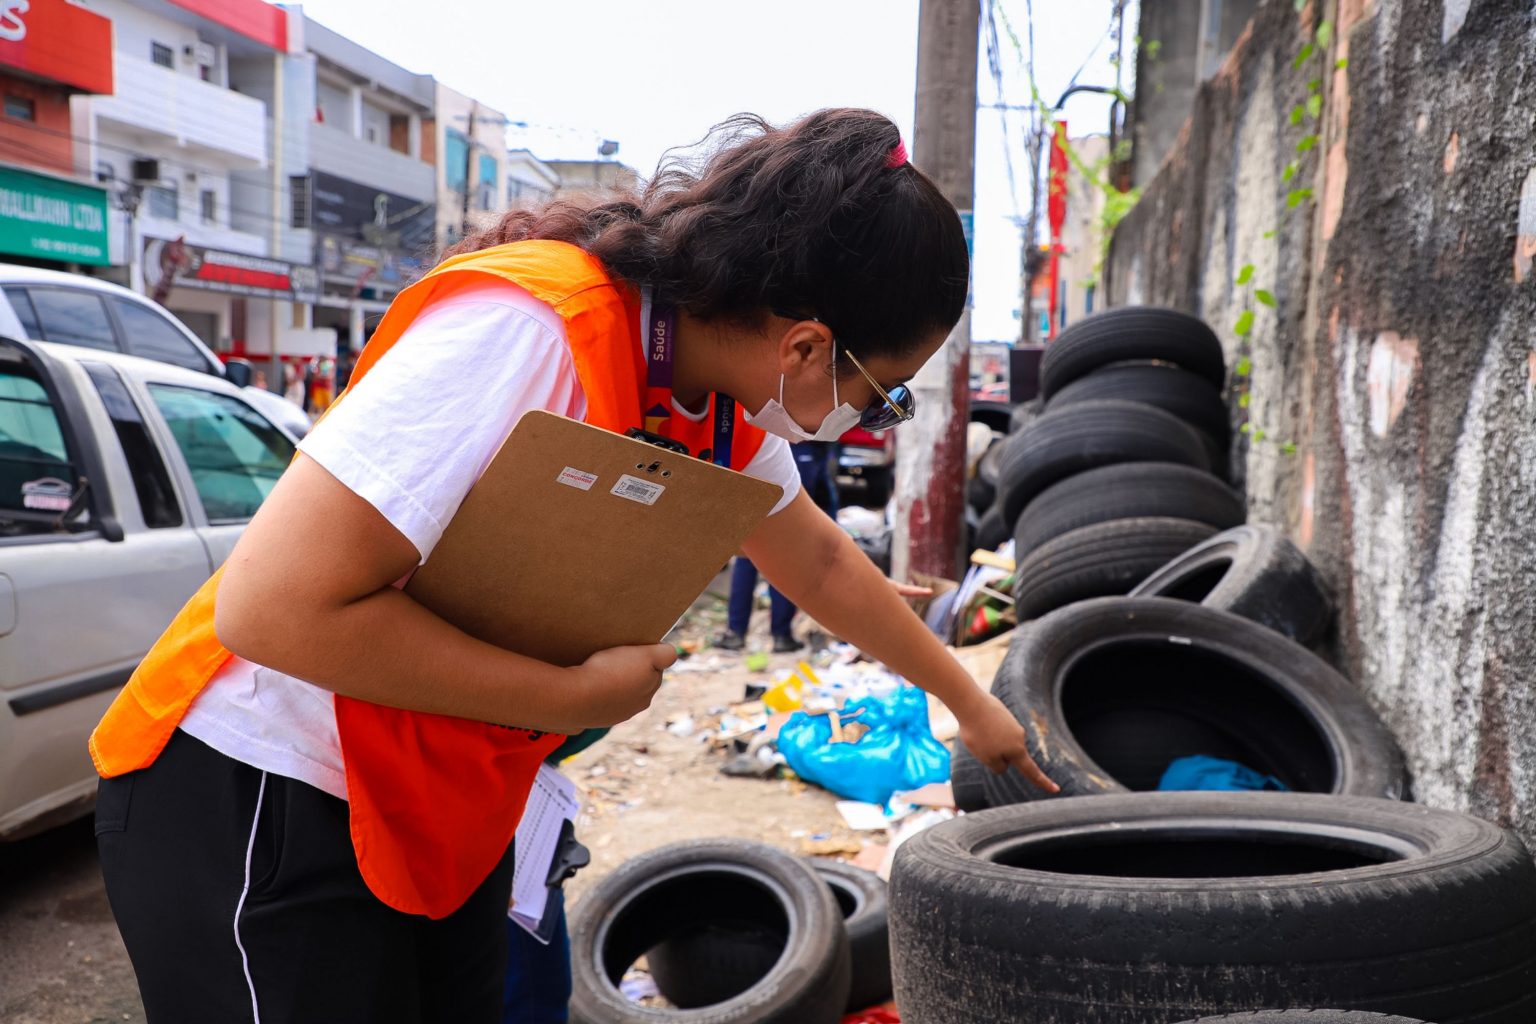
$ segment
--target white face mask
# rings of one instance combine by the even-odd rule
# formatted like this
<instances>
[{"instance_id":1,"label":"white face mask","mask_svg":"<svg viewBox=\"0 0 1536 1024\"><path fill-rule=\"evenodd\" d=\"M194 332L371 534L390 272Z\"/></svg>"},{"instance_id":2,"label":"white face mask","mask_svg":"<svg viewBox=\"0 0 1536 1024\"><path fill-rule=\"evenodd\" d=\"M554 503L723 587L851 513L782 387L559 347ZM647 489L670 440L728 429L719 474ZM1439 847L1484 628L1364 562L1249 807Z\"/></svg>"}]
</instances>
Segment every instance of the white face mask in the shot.
<instances>
[{"instance_id":1,"label":"white face mask","mask_svg":"<svg viewBox=\"0 0 1536 1024\"><path fill-rule=\"evenodd\" d=\"M837 384L834 349L833 360L833 378L834 406L814 433L806 431L790 415L782 404L785 376L781 374L779 400L770 399L758 413L745 412L744 417L746 422L766 432L783 438L792 443L811 441L826 442L835 441L860 421L863 411L845 403L838 404Z\"/></svg>"}]
</instances>

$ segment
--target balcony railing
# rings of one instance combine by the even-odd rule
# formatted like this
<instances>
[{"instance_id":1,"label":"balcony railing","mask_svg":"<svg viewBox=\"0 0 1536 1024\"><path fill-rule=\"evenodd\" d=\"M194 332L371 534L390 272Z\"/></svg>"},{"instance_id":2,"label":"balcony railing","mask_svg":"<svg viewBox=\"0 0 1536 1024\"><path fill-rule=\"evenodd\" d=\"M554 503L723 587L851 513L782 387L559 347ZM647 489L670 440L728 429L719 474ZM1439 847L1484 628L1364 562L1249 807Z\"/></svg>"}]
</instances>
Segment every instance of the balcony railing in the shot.
<instances>
[{"instance_id":1,"label":"balcony railing","mask_svg":"<svg viewBox=\"0 0 1536 1024\"><path fill-rule=\"evenodd\" d=\"M212 159L233 168L266 166L267 158L264 102L119 52L114 55L116 63L116 94L92 99L92 109L99 118L170 139L180 145L204 151L204 159Z\"/></svg>"}]
</instances>

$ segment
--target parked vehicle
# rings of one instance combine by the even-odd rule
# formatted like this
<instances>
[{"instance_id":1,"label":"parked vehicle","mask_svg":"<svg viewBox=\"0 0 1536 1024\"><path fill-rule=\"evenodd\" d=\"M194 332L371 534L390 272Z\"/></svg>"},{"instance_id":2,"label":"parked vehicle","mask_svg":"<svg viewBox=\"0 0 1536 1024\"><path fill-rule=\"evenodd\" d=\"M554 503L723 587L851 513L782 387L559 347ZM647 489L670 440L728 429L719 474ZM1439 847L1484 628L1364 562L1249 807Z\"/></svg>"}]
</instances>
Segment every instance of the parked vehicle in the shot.
<instances>
[{"instance_id":1,"label":"parked vehicle","mask_svg":"<svg viewBox=\"0 0 1536 1024\"><path fill-rule=\"evenodd\" d=\"M858 503L872 507L883 507L889 500L894 482L895 438L892 429L871 433L856 425L839 439L838 474L840 478L851 478L863 485L863 495Z\"/></svg>"},{"instance_id":2,"label":"parked vehicle","mask_svg":"<svg viewBox=\"0 0 1536 1024\"><path fill-rule=\"evenodd\" d=\"M86 748L88 734L132 671L181 606L228 555L240 533L294 455L295 439L250 404L248 391L210 373L96 348L0 338L0 840L21 838L89 810L97 782Z\"/></svg>"},{"instance_id":3,"label":"parked vehicle","mask_svg":"<svg viewBox=\"0 0 1536 1024\"><path fill-rule=\"evenodd\" d=\"M129 354L220 377L244 389L247 400L293 435L301 438L311 425L305 412L272 392L251 385L251 365L242 360L227 365L188 328L159 305L121 286L86 276L0 263L0 337L23 338Z\"/></svg>"}]
</instances>

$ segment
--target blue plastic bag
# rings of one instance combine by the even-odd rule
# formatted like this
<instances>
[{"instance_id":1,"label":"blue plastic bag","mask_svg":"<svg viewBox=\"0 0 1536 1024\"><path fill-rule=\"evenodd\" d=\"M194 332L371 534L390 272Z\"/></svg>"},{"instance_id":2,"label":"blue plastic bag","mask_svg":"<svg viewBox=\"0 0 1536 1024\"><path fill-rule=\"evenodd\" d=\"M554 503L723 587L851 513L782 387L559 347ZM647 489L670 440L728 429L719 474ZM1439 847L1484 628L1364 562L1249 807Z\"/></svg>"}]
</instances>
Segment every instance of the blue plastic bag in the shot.
<instances>
[{"instance_id":1,"label":"blue plastic bag","mask_svg":"<svg viewBox=\"0 0 1536 1024\"><path fill-rule=\"evenodd\" d=\"M831 724L827 714L794 713L781 729L777 745L794 773L846 798L884 805L895 792L915 789L930 783L947 781L950 774L950 753L930 732L926 694L915 686L903 685L886 699L871 697L847 702L840 713L846 722L851 714L863 709L854 720L870 728L857 742L831 743Z\"/></svg>"},{"instance_id":2,"label":"blue plastic bag","mask_svg":"<svg viewBox=\"0 0 1536 1024\"><path fill-rule=\"evenodd\" d=\"M1176 759L1169 765L1161 779L1158 788L1165 791L1231 791L1264 790L1287 791L1288 787L1275 777L1262 774L1239 763L1204 755L1193 755Z\"/></svg>"}]
</instances>

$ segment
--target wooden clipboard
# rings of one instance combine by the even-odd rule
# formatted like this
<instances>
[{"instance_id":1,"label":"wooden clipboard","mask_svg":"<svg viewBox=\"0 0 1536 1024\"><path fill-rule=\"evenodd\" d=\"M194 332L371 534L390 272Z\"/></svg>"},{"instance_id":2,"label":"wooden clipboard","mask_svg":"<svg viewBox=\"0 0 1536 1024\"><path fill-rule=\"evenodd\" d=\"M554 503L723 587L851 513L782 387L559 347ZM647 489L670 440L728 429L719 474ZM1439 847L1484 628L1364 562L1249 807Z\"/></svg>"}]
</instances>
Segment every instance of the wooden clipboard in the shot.
<instances>
[{"instance_id":1,"label":"wooden clipboard","mask_svg":"<svg viewBox=\"0 0 1536 1024\"><path fill-rule=\"evenodd\" d=\"M503 648L561 666L575 666L600 649L660 641L783 495L779 486L545 411L530 411L520 419L480 479L469 492L427 560L406 584L405 593L467 633Z\"/></svg>"}]
</instances>

